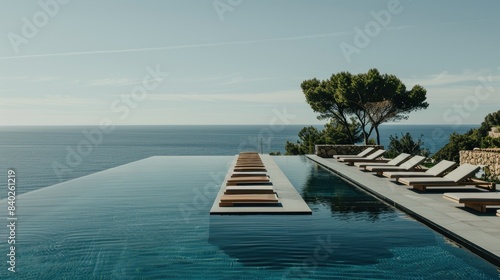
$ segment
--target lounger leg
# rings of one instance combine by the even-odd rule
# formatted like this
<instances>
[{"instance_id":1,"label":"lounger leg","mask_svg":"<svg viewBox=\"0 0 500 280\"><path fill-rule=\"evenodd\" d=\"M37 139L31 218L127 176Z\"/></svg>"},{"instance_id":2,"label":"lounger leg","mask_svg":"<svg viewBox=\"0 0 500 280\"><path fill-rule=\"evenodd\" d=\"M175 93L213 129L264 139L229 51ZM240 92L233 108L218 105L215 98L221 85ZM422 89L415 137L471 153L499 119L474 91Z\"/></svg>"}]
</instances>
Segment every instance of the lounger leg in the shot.
<instances>
[{"instance_id":1,"label":"lounger leg","mask_svg":"<svg viewBox=\"0 0 500 280\"><path fill-rule=\"evenodd\" d=\"M426 186L420 185L414 185L413 188L423 192L427 191L426 190Z\"/></svg>"},{"instance_id":2,"label":"lounger leg","mask_svg":"<svg viewBox=\"0 0 500 280\"><path fill-rule=\"evenodd\" d=\"M485 211L486 213L486 205L474 203L464 203L465 207L467 207L484 213Z\"/></svg>"}]
</instances>

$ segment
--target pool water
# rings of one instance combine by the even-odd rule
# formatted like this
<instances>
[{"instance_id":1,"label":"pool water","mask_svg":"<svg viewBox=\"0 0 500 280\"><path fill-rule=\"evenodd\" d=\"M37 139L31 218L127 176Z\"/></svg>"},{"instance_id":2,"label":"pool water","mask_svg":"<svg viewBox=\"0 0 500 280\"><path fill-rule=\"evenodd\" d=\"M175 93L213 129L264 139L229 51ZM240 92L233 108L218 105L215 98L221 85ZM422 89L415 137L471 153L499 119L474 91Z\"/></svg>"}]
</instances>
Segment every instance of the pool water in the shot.
<instances>
[{"instance_id":1,"label":"pool water","mask_svg":"<svg viewBox=\"0 0 500 280\"><path fill-rule=\"evenodd\" d=\"M393 209L343 181L333 174L303 157L273 157L313 211L312 215L293 215L209 216L209 210L233 157L223 156L173 156L169 157L153 157L18 196L18 223L16 239L16 279L357 279L498 279L499 273L496 267L458 246L397 210ZM7 269L7 263L2 261L1 279L14 276ZM1 242L0 249L6 261L7 243ZM7 231L2 229L0 240L7 240ZM0 209L6 209L6 200L1 200ZM5 221L6 210L1 210L1 218Z\"/></svg>"}]
</instances>

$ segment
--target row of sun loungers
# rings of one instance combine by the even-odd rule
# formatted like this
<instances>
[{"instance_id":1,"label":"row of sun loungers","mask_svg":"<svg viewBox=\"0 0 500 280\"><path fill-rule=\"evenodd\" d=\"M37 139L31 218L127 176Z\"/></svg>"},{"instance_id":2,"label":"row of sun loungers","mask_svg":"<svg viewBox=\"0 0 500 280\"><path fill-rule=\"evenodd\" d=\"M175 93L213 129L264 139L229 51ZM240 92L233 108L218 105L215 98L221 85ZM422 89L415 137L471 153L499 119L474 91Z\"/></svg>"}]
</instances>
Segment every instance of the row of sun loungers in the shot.
<instances>
[{"instance_id":1,"label":"row of sun loungers","mask_svg":"<svg viewBox=\"0 0 500 280\"><path fill-rule=\"evenodd\" d=\"M247 206L278 206L280 202L272 184L270 177L267 173L267 170L258 153L249 152L239 154L231 176L226 182L226 187L223 194L220 199L219 206L222 207Z\"/></svg>"},{"instance_id":2,"label":"row of sun loungers","mask_svg":"<svg viewBox=\"0 0 500 280\"><path fill-rule=\"evenodd\" d=\"M420 164L425 161L426 158L422 156L412 156L404 153L389 161L380 158L385 154L385 150L376 150L373 148L368 148L357 155L344 156L340 155L334 156L339 162L343 162L357 167L364 171L376 172L378 176L383 176L391 179L395 179L400 183L409 186L420 191L425 191L430 187L438 187L442 188L447 187L474 186L493 191L497 189L495 183L486 182L473 177L480 168L479 166L468 164L463 164L453 170L457 165L455 162L443 160L431 168L426 170L419 168ZM500 192L481 192L475 193L469 192L467 193L445 193L443 198L459 203L463 203L466 207L485 212L487 207L493 205L500 206ZM500 216L500 210L498 210L496 215Z\"/></svg>"}]
</instances>

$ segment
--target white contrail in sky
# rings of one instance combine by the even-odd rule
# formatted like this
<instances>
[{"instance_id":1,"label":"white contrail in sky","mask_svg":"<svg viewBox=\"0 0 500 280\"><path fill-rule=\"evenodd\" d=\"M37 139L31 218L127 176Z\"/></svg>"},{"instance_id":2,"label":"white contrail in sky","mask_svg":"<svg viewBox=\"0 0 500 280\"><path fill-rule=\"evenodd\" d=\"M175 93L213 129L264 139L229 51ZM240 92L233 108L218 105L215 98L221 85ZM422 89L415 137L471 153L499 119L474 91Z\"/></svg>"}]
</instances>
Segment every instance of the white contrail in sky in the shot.
<instances>
[{"instance_id":1,"label":"white contrail in sky","mask_svg":"<svg viewBox=\"0 0 500 280\"><path fill-rule=\"evenodd\" d=\"M0 57L0 60L28 58L50 57L61 56L86 55L93 54L99 54L122 53L133 52L156 51L184 49L206 47L212 47L232 45L240 45L267 42L279 41L296 40L332 37L342 35L346 35L353 32L341 32L317 34L299 36L291 37L286 37L266 39L249 40L241 41L234 41L214 43L206 43L194 44L178 45L162 47L141 48L129 49L107 50L88 51L72 52L58 53L40 54L28 55L14 56L10 56Z\"/></svg>"},{"instance_id":2,"label":"white contrail in sky","mask_svg":"<svg viewBox=\"0 0 500 280\"><path fill-rule=\"evenodd\" d=\"M355 33L352 29L351 31L344 31L329 33L324 33L298 36L262 39L238 41L233 41L213 43L209 43L189 44L160 47L125 49L109 50L83 51L59 53L38 54L14 56L6 56L0 57L1 60L29 58L52 57L62 56L85 55L100 54L123 53L135 52L156 51L171 50L195 48L224 46L233 45L242 45L266 42L287 41L332 37L348 35ZM425 26L448 25L475 22L480 22L498 20L498 18L492 18L488 19L479 19L462 21L433 23L428 24L393 26L388 26L381 29L386 30L390 30L399 31L405 29Z\"/></svg>"}]
</instances>

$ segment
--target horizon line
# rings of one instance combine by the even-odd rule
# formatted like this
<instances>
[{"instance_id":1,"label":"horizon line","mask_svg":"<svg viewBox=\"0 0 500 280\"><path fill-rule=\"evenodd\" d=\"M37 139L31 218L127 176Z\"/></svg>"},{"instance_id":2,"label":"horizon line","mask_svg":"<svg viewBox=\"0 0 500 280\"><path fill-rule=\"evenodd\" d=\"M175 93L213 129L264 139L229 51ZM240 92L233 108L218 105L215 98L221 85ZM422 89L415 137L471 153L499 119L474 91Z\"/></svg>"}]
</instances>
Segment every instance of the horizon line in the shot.
<instances>
[{"instance_id":1,"label":"horizon line","mask_svg":"<svg viewBox=\"0 0 500 280\"><path fill-rule=\"evenodd\" d=\"M269 126L269 124L117 124L116 126L120 127L129 126ZM29 126L33 127L56 126L100 126L97 124L18 124L16 125L0 125L0 127L20 127L24 126L25 127ZM389 123L380 125L393 125L397 126L412 125L444 125L449 126L449 123L412 123L408 124L394 123ZM321 126L326 124L286 124L283 126ZM466 123L458 125L453 124L453 126L460 126L481 125L481 123Z\"/></svg>"}]
</instances>

